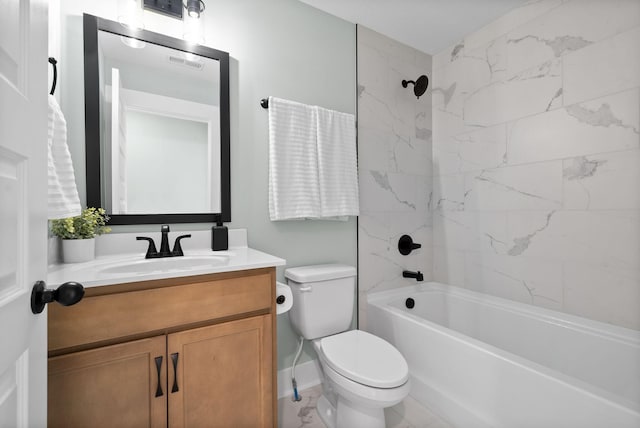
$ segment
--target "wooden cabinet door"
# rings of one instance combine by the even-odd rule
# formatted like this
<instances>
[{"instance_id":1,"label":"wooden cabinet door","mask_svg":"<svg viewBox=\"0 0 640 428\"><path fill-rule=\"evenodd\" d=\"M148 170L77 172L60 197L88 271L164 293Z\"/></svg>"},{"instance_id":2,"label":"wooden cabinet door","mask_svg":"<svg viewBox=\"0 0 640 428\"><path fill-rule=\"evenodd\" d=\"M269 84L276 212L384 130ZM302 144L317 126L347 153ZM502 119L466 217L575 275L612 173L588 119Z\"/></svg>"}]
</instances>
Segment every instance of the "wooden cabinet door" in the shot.
<instances>
[{"instance_id":1,"label":"wooden cabinet door","mask_svg":"<svg viewBox=\"0 0 640 428\"><path fill-rule=\"evenodd\" d=\"M48 369L48 427L120 427L167 427L167 402L166 375L167 371L166 350L166 335L49 358Z\"/></svg>"},{"instance_id":2,"label":"wooden cabinet door","mask_svg":"<svg viewBox=\"0 0 640 428\"><path fill-rule=\"evenodd\" d=\"M169 428L196 427L246 428L271 427L274 420L273 416L272 345L272 315L264 315L176 333L168 336L167 354L169 362L169 405ZM176 360L175 371L173 364Z\"/></svg>"}]
</instances>

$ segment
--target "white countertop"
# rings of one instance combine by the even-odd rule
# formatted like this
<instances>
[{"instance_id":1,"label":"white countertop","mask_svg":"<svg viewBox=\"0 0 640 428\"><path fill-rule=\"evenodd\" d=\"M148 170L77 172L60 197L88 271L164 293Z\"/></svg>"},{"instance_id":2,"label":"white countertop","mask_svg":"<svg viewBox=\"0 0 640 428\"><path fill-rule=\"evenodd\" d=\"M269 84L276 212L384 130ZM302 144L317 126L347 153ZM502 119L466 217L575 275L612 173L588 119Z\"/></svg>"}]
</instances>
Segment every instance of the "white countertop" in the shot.
<instances>
[{"instance_id":1,"label":"white countertop","mask_svg":"<svg viewBox=\"0 0 640 428\"><path fill-rule=\"evenodd\" d=\"M95 260L83 263L49 265L47 280L48 287L55 287L65 282L72 281L81 283L85 288L133 282L236 271L279 266L285 265L285 260L251 248L246 247L246 232L237 231L230 231L229 238L230 246L228 251L212 251L201 245L207 239L201 234L210 232L192 232L194 238L189 246L188 239L182 240L184 257L176 257L145 260L146 245L140 245L141 241L135 241L135 236L153 236L159 245L159 234L139 233L119 234L110 238L100 237L101 241L97 246L97 256ZM124 242L128 242L122 253L115 251L112 244ZM170 233L170 243L173 247L173 237L178 234ZM132 248L141 249L143 251L131 251ZM179 266L184 263L192 266Z\"/></svg>"}]
</instances>

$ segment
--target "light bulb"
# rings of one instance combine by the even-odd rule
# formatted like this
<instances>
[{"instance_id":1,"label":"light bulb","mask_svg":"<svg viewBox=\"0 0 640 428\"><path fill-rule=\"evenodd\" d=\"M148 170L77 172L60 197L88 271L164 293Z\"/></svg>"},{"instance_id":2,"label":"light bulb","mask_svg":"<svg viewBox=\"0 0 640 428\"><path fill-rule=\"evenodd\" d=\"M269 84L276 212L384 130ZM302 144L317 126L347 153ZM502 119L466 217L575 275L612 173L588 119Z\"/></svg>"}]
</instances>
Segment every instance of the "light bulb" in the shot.
<instances>
[{"instance_id":1,"label":"light bulb","mask_svg":"<svg viewBox=\"0 0 640 428\"><path fill-rule=\"evenodd\" d=\"M204 10L204 3L203 3L199 0L187 0L186 5L187 12L190 17L194 18L198 18L200 17L200 13Z\"/></svg>"},{"instance_id":2,"label":"light bulb","mask_svg":"<svg viewBox=\"0 0 640 428\"><path fill-rule=\"evenodd\" d=\"M186 15L184 18L184 27L183 38L187 41L196 44L202 44L204 41L202 26L202 20L199 18Z\"/></svg>"},{"instance_id":3,"label":"light bulb","mask_svg":"<svg viewBox=\"0 0 640 428\"><path fill-rule=\"evenodd\" d=\"M118 5L118 22L122 25L135 30L140 29L144 29L143 16L143 11L138 2L138 0L119 0Z\"/></svg>"}]
</instances>

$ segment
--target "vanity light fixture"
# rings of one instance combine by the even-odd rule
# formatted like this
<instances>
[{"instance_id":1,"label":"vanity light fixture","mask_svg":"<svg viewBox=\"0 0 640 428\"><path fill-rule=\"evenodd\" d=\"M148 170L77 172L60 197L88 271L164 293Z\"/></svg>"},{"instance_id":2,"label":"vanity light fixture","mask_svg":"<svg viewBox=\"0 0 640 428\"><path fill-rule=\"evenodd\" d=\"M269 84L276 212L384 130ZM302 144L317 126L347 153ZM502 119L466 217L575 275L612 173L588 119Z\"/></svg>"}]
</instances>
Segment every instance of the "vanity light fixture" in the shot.
<instances>
[{"instance_id":1,"label":"vanity light fixture","mask_svg":"<svg viewBox=\"0 0 640 428\"><path fill-rule=\"evenodd\" d=\"M182 0L143 0L144 9L150 10L164 15L178 19L182 19L183 15L183 7Z\"/></svg>"},{"instance_id":2,"label":"vanity light fixture","mask_svg":"<svg viewBox=\"0 0 640 428\"><path fill-rule=\"evenodd\" d=\"M139 0L118 0L117 6L118 22L122 25L132 30L144 30L143 10L140 4Z\"/></svg>"},{"instance_id":3,"label":"vanity light fixture","mask_svg":"<svg viewBox=\"0 0 640 428\"><path fill-rule=\"evenodd\" d=\"M187 16L194 18L199 18L201 13L205 10L205 3L201 0L186 0L183 4L182 0L143 0L143 8L150 10L178 19L183 19L183 9L187 11Z\"/></svg>"},{"instance_id":4,"label":"vanity light fixture","mask_svg":"<svg viewBox=\"0 0 640 428\"><path fill-rule=\"evenodd\" d=\"M205 4L203 0L173 0L142 0L145 9L160 13L167 16L183 20L183 39L189 42L197 44L204 44L204 39L201 19L201 15L205 9ZM119 0L122 1L137 1L135 0Z\"/></svg>"},{"instance_id":5,"label":"vanity light fixture","mask_svg":"<svg viewBox=\"0 0 640 428\"><path fill-rule=\"evenodd\" d=\"M183 19L184 30L183 37L186 41L196 44L204 44L203 27L201 16L202 13L205 9L205 3L201 0L187 0L184 4L184 8L186 12Z\"/></svg>"},{"instance_id":6,"label":"vanity light fixture","mask_svg":"<svg viewBox=\"0 0 640 428\"><path fill-rule=\"evenodd\" d=\"M204 44L204 34L202 20L200 17L205 8L204 1L200 0L183 0L166 0L142 0L145 9L178 19L182 19L183 23L183 33L182 38L191 43Z\"/></svg>"},{"instance_id":7,"label":"vanity light fixture","mask_svg":"<svg viewBox=\"0 0 640 428\"><path fill-rule=\"evenodd\" d=\"M187 10L188 16L192 18L200 18L200 14L205 10L205 3L201 0L187 0L183 7Z\"/></svg>"},{"instance_id":8,"label":"vanity light fixture","mask_svg":"<svg viewBox=\"0 0 640 428\"><path fill-rule=\"evenodd\" d=\"M144 30L143 10L140 4L140 0L118 0L117 6L118 22L124 27L134 32L134 34L141 30ZM145 42L132 37L121 36L120 38L122 43L128 47L136 49L141 49L147 46Z\"/></svg>"},{"instance_id":9,"label":"vanity light fixture","mask_svg":"<svg viewBox=\"0 0 640 428\"><path fill-rule=\"evenodd\" d=\"M204 2L201 0L188 0L184 5L184 7L187 12L184 16L183 20L184 22L184 32L182 38L191 43L198 44L204 44L204 28L201 15L204 10Z\"/></svg>"}]
</instances>

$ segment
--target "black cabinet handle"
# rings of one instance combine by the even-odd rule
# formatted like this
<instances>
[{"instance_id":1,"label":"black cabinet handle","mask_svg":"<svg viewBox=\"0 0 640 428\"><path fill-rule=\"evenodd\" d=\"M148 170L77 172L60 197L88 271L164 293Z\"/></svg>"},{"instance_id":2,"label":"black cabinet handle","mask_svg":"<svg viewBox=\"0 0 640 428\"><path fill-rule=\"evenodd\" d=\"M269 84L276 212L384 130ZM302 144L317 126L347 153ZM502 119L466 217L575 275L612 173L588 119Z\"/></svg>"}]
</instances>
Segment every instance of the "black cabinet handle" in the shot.
<instances>
[{"instance_id":1,"label":"black cabinet handle","mask_svg":"<svg viewBox=\"0 0 640 428\"><path fill-rule=\"evenodd\" d=\"M177 367L179 355L178 353L172 353L171 356L174 372L174 380L171 392L174 393L179 391L178 385L177 372Z\"/></svg>"},{"instance_id":2,"label":"black cabinet handle","mask_svg":"<svg viewBox=\"0 0 640 428\"><path fill-rule=\"evenodd\" d=\"M158 397L163 396L163 392L161 384L161 370L163 358L164 357L160 356L155 358L155 363L157 371L157 387L155 395L155 397Z\"/></svg>"}]
</instances>

